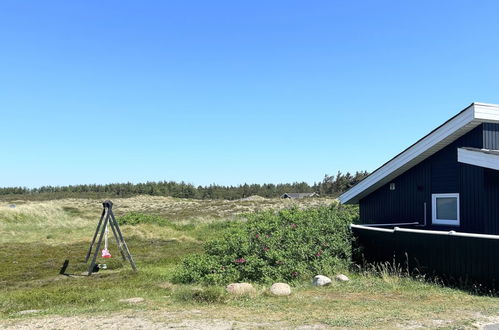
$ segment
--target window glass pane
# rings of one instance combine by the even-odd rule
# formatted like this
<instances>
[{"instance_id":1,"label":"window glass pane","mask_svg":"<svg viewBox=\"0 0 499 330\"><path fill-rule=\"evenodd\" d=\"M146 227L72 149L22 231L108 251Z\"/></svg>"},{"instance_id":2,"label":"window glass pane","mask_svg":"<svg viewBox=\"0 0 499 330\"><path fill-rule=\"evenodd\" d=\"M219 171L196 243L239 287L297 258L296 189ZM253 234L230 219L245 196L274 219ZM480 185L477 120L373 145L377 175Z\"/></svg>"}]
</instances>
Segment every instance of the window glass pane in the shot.
<instances>
[{"instance_id":1,"label":"window glass pane","mask_svg":"<svg viewBox=\"0 0 499 330\"><path fill-rule=\"evenodd\" d=\"M441 198L437 197L436 199L436 203L437 219L452 220L457 220L457 198L453 197L443 197Z\"/></svg>"}]
</instances>

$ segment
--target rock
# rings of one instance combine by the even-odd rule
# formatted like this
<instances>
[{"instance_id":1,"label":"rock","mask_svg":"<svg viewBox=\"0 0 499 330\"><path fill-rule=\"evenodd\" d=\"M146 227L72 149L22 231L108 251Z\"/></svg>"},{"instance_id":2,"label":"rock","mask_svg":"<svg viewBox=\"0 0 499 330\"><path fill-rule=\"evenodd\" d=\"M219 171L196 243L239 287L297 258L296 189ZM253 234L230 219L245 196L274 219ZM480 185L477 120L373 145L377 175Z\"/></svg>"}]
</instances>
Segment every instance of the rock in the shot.
<instances>
[{"instance_id":1,"label":"rock","mask_svg":"<svg viewBox=\"0 0 499 330\"><path fill-rule=\"evenodd\" d=\"M344 282L345 281L349 281L349 279L346 275L340 274L336 276L335 279L335 280Z\"/></svg>"},{"instance_id":2,"label":"rock","mask_svg":"<svg viewBox=\"0 0 499 330\"><path fill-rule=\"evenodd\" d=\"M25 310L17 312L16 314L21 315L31 314L35 313L39 313L40 311L41 310L37 310L33 309L34 310Z\"/></svg>"},{"instance_id":3,"label":"rock","mask_svg":"<svg viewBox=\"0 0 499 330\"><path fill-rule=\"evenodd\" d=\"M282 296L286 296L291 294L291 288L288 284L284 283L275 283L270 287L270 291L273 295Z\"/></svg>"},{"instance_id":4,"label":"rock","mask_svg":"<svg viewBox=\"0 0 499 330\"><path fill-rule=\"evenodd\" d=\"M314 277L312 282L314 286L323 286L330 285L332 281L330 278L323 275L318 275Z\"/></svg>"},{"instance_id":5,"label":"rock","mask_svg":"<svg viewBox=\"0 0 499 330\"><path fill-rule=\"evenodd\" d=\"M256 292L255 288L249 283L232 283L228 285L227 285L226 289L230 294L239 295L255 294Z\"/></svg>"},{"instance_id":6,"label":"rock","mask_svg":"<svg viewBox=\"0 0 499 330\"><path fill-rule=\"evenodd\" d=\"M134 304L144 302L145 300L144 298L140 297L135 297L131 298L125 299L120 299L119 302L124 303Z\"/></svg>"}]
</instances>

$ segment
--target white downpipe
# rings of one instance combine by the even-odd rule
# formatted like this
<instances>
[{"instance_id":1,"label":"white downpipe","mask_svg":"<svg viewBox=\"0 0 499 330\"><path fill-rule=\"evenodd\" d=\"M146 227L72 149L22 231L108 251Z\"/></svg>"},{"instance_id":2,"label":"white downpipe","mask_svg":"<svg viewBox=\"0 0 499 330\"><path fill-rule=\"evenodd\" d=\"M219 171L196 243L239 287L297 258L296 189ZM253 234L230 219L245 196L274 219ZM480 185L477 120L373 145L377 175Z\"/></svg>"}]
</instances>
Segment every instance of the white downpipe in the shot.
<instances>
[{"instance_id":1,"label":"white downpipe","mask_svg":"<svg viewBox=\"0 0 499 330\"><path fill-rule=\"evenodd\" d=\"M427 214L426 202L424 202L423 205L424 212L423 219L423 224L418 224L417 227L426 227L427 219L427 217L426 212Z\"/></svg>"}]
</instances>

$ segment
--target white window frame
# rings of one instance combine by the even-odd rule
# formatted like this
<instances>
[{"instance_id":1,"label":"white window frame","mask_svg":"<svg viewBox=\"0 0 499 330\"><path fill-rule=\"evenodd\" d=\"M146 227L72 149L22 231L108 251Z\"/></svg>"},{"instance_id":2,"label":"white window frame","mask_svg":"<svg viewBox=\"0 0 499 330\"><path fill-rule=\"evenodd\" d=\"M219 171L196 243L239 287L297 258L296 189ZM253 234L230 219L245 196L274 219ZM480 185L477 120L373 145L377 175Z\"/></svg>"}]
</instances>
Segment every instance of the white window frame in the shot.
<instances>
[{"instance_id":1,"label":"white window frame","mask_svg":"<svg viewBox=\"0 0 499 330\"><path fill-rule=\"evenodd\" d=\"M432 224L458 226L460 225L460 206L459 193L440 193L438 194L432 194ZM437 219L436 199L438 198L456 198L457 200L457 220L453 219Z\"/></svg>"}]
</instances>

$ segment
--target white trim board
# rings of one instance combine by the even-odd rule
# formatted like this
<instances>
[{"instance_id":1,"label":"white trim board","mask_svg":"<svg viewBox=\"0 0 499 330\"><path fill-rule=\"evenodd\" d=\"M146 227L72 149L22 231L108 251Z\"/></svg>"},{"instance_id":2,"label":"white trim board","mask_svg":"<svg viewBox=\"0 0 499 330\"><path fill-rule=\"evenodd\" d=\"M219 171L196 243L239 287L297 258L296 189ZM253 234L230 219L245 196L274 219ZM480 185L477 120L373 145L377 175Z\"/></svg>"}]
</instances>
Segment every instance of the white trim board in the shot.
<instances>
[{"instance_id":1,"label":"white trim board","mask_svg":"<svg viewBox=\"0 0 499 330\"><path fill-rule=\"evenodd\" d=\"M494 151L478 149L466 148L458 148L458 162L477 166L497 170L499 170L499 151Z\"/></svg>"},{"instance_id":2,"label":"white trim board","mask_svg":"<svg viewBox=\"0 0 499 330\"><path fill-rule=\"evenodd\" d=\"M432 194L432 225L438 225L459 226L460 224L460 204L459 193L441 193L437 194ZM457 215L457 219L441 219L437 218L437 204L436 200L439 198L455 198L457 203L456 204L457 209L456 210Z\"/></svg>"},{"instance_id":3,"label":"white trim board","mask_svg":"<svg viewBox=\"0 0 499 330\"><path fill-rule=\"evenodd\" d=\"M376 170L363 180L340 196L339 199L342 204L356 204L361 199L419 163L426 159L484 122L499 123L499 105L480 103L472 103L472 104L405 150L386 163Z\"/></svg>"}]
</instances>

